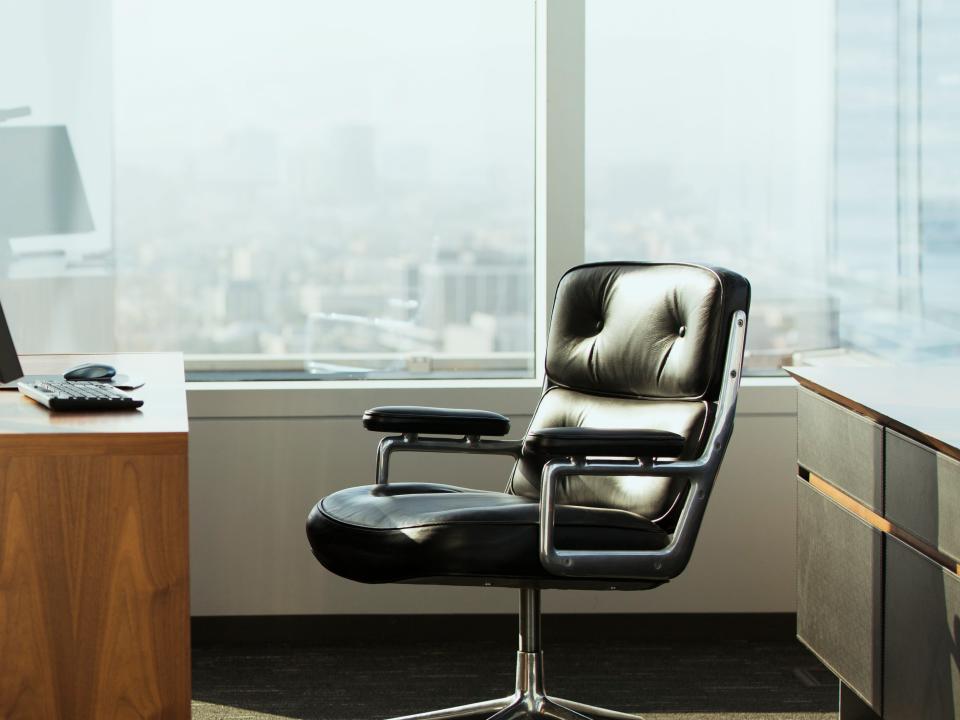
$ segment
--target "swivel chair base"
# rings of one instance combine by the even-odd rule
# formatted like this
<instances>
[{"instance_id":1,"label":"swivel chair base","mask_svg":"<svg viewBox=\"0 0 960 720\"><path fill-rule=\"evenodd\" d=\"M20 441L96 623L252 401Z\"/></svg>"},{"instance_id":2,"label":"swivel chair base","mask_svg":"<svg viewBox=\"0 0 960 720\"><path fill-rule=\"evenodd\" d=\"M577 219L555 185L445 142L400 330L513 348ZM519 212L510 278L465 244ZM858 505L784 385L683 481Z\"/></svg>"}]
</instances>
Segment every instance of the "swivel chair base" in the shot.
<instances>
[{"instance_id":1,"label":"swivel chair base","mask_svg":"<svg viewBox=\"0 0 960 720\"><path fill-rule=\"evenodd\" d=\"M456 718L485 718L492 720L554 719L559 720L643 720L639 716L547 696L544 689L543 658L540 642L540 590L523 587L521 592L520 627L520 648L517 654L516 688L513 694L507 697L394 718L390 720L452 720Z\"/></svg>"}]
</instances>

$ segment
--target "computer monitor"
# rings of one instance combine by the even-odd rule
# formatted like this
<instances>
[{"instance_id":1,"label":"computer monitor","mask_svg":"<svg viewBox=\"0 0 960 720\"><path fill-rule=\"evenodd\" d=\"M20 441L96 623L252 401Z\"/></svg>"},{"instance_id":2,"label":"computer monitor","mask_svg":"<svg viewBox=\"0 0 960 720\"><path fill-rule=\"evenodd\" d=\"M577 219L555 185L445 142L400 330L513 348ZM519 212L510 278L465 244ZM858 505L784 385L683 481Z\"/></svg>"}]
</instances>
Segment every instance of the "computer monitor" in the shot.
<instances>
[{"instance_id":1,"label":"computer monitor","mask_svg":"<svg viewBox=\"0 0 960 720\"><path fill-rule=\"evenodd\" d=\"M89 232L95 229L74 152L65 126L2 126L0 130L0 242L14 238Z\"/></svg>"},{"instance_id":2,"label":"computer monitor","mask_svg":"<svg viewBox=\"0 0 960 720\"><path fill-rule=\"evenodd\" d=\"M10 330L1 305L0 306L0 382L7 383L12 383L23 377L23 372Z\"/></svg>"},{"instance_id":3,"label":"computer monitor","mask_svg":"<svg viewBox=\"0 0 960 720\"><path fill-rule=\"evenodd\" d=\"M19 382L33 383L65 380L65 376L61 374L38 374L24 375L14 342L1 304L0 306L0 391L16 390ZM135 389L140 387L145 383L142 378L119 373L102 382L123 389Z\"/></svg>"}]
</instances>

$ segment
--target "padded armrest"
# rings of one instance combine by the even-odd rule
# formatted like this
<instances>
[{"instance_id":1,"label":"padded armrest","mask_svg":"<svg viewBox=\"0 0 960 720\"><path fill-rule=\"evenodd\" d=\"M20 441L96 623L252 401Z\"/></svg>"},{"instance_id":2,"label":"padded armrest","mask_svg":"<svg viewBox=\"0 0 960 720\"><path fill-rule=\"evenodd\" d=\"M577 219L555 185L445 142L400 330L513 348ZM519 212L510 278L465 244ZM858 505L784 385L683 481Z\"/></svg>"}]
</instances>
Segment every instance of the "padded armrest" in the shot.
<instances>
[{"instance_id":1,"label":"padded armrest","mask_svg":"<svg viewBox=\"0 0 960 720\"><path fill-rule=\"evenodd\" d=\"M493 412L481 410L409 406L384 406L369 409L364 414L362 420L365 429L376 431L406 433L503 436L510 431L510 420L506 416Z\"/></svg>"},{"instance_id":2,"label":"padded armrest","mask_svg":"<svg viewBox=\"0 0 960 720\"><path fill-rule=\"evenodd\" d=\"M684 448L685 438L678 434L666 431L634 429L608 429L577 427L558 427L540 429L529 434L524 443L524 450L541 455L566 457L575 456L648 457L678 457Z\"/></svg>"}]
</instances>

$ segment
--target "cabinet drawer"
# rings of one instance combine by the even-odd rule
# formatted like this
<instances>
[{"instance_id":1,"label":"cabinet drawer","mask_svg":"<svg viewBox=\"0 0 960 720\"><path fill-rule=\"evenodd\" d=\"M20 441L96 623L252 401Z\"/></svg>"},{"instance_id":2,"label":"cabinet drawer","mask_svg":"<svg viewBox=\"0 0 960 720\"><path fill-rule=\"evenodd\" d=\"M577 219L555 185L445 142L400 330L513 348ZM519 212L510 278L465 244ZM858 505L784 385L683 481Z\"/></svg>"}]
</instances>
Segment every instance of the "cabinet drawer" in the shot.
<instances>
[{"instance_id":1,"label":"cabinet drawer","mask_svg":"<svg viewBox=\"0 0 960 720\"><path fill-rule=\"evenodd\" d=\"M798 542L797 559L798 581L798 637L837 675L842 679L876 711L880 709L880 692L882 557L883 538L880 532L845 510L803 480L798 478Z\"/></svg>"},{"instance_id":2,"label":"cabinet drawer","mask_svg":"<svg viewBox=\"0 0 960 720\"><path fill-rule=\"evenodd\" d=\"M887 429L886 434L885 467L885 514L890 521L955 559L960 559L960 525L957 521L957 510L960 506L960 463L894 431Z\"/></svg>"},{"instance_id":3,"label":"cabinet drawer","mask_svg":"<svg viewBox=\"0 0 960 720\"><path fill-rule=\"evenodd\" d=\"M798 461L800 465L832 483L876 512L882 514L883 430L878 424L804 388L800 388L798 396Z\"/></svg>"},{"instance_id":4,"label":"cabinet drawer","mask_svg":"<svg viewBox=\"0 0 960 720\"><path fill-rule=\"evenodd\" d=\"M960 677L957 639L960 632L960 578L896 539L887 537L884 661L884 717L893 720L951 720L960 717Z\"/></svg>"}]
</instances>

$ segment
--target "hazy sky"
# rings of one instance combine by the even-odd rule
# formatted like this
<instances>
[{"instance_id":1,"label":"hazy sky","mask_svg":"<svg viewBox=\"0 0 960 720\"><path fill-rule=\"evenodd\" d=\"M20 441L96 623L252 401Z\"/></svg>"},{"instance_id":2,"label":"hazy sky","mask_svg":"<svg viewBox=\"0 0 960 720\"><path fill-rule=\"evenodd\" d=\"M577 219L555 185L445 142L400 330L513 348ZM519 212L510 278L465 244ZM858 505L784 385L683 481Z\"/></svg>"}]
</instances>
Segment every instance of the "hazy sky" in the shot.
<instances>
[{"instance_id":1,"label":"hazy sky","mask_svg":"<svg viewBox=\"0 0 960 720\"><path fill-rule=\"evenodd\" d=\"M126 153L159 153L168 138L177 138L174 144L200 147L229 132L251 127L278 128L284 141L294 145L326 142L325 131L343 125L371 125L381 141L429 143L438 155L508 154L533 150L534 12L532 0L418 0L410 3L391 0L281 0L255 3L232 0L119 0L114 4L115 66L119 151Z\"/></svg>"}]
</instances>

